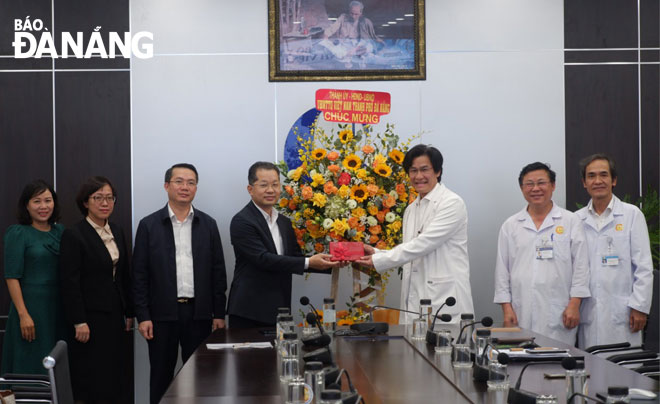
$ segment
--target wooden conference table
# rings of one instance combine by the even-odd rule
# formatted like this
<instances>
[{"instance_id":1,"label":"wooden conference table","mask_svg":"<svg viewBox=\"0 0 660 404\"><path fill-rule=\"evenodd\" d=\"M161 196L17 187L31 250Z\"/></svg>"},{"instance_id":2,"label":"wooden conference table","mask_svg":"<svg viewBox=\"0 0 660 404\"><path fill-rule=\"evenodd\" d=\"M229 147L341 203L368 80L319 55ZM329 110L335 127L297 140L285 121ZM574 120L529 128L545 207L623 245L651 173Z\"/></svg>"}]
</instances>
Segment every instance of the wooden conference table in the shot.
<instances>
[{"instance_id":1,"label":"wooden conference table","mask_svg":"<svg viewBox=\"0 0 660 404\"><path fill-rule=\"evenodd\" d=\"M389 336L356 338L336 337L331 346L336 365L347 370L354 385L367 403L420 403L435 402L458 403L487 403L495 400L485 383L473 382L471 369L452 369L450 354L435 354L434 348L422 341L418 342L409 338L410 328L403 326L391 326ZM208 350L205 343L232 343L269 341L273 337L265 336L256 329L232 330L216 330L196 351L179 372L160 403L283 403L282 388L278 377L275 350L266 348ZM574 356L585 356L585 367L590 374L589 387L590 396L605 391L609 385L625 385L658 392L658 383L654 380L623 368L613 363L529 331L524 330L517 333L493 333L493 337L535 336L537 344L569 349ZM533 392L557 395L560 403L565 401L565 379L544 379L544 372L560 373L564 371L560 365L547 364L540 366L529 366L523 377L522 388ZM522 364L509 364L508 370L512 385L517 380ZM451 332L456 336L456 329Z\"/></svg>"}]
</instances>

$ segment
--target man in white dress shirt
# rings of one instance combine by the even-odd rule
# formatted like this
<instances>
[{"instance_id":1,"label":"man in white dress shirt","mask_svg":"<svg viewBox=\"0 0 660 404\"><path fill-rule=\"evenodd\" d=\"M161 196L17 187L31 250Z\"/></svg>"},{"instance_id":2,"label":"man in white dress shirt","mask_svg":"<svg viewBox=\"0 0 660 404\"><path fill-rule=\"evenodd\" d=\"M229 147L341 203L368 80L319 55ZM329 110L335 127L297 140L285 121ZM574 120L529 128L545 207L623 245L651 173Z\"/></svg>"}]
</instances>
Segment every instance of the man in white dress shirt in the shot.
<instances>
[{"instance_id":1,"label":"man in white dress shirt","mask_svg":"<svg viewBox=\"0 0 660 404\"><path fill-rule=\"evenodd\" d=\"M356 262L363 265L373 267L380 272L392 268L403 266L400 308L411 311L419 311L420 299L431 299L434 311L449 297L455 297L457 303L452 307L446 307L445 313L452 315L452 322L458 323L461 313L474 313L471 292L469 262L467 247L467 210L462 198L450 190L441 182L443 158L439 150L434 147L425 145L417 145L407 152L402 165L410 178L411 183L418 195L417 199L406 208L403 219L403 242L391 250L377 250L365 244L365 251L368 255ZM416 315L407 314L399 318L401 324L410 323Z\"/></svg>"},{"instance_id":2,"label":"man in white dress shirt","mask_svg":"<svg viewBox=\"0 0 660 404\"><path fill-rule=\"evenodd\" d=\"M191 205L197 191L198 175L196 168L190 164L176 164L166 171L164 187L168 195L168 202L166 206L142 219L137 229L133 258L133 292L139 332L148 342L151 369L150 378L150 403L158 403L173 378L180 345L183 362L187 361L199 344L214 330L225 326L226 278L223 252L216 220Z\"/></svg>"},{"instance_id":3,"label":"man in white dress shirt","mask_svg":"<svg viewBox=\"0 0 660 404\"><path fill-rule=\"evenodd\" d=\"M589 249L591 277L591 298L584 301L581 308L581 321L579 335L579 347L584 348L597 345L625 342L630 342L632 346L640 346L642 342L642 331L645 326L650 309L653 290L653 273L648 230L644 215L636 206L623 202L612 193L617 183L616 167L612 158L604 154L595 154L583 159L580 165L583 184L591 198L587 206L579 210L577 214L583 223Z\"/></svg>"}]
</instances>

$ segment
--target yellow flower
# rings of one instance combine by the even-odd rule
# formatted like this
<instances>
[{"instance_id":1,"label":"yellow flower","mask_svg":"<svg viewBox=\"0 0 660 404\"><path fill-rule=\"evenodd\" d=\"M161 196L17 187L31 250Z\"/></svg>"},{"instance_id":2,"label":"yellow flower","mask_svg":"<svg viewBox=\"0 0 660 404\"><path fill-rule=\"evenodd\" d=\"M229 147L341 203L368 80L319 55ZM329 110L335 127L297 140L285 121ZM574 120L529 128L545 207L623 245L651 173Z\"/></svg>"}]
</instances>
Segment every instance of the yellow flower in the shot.
<instances>
[{"instance_id":1,"label":"yellow flower","mask_svg":"<svg viewBox=\"0 0 660 404\"><path fill-rule=\"evenodd\" d=\"M288 206L289 202L289 200L285 198L281 198L283 199L280 199L279 204L280 208L284 208Z\"/></svg>"},{"instance_id":2,"label":"yellow flower","mask_svg":"<svg viewBox=\"0 0 660 404\"><path fill-rule=\"evenodd\" d=\"M327 153L326 150L318 148L318 149L313 150L311 154L312 158L316 160L320 160L324 158L325 157Z\"/></svg>"},{"instance_id":3,"label":"yellow flower","mask_svg":"<svg viewBox=\"0 0 660 404\"><path fill-rule=\"evenodd\" d=\"M311 184L312 187L317 187L317 186L325 184L325 179L322 174L316 173L318 174L314 174L312 177L313 182Z\"/></svg>"},{"instance_id":4,"label":"yellow flower","mask_svg":"<svg viewBox=\"0 0 660 404\"><path fill-rule=\"evenodd\" d=\"M359 207L357 208L352 210L351 214L358 219L364 216L366 216L366 212L363 208Z\"/></svg>"},{"instance_id":5,"label":"yellow flower","mask_svg":"<svg viewBox=\"0 0 660 404\"><path fill-rule=\"evenodd\" d=\"M338 195L343 198L345 198L350 194L350 190L351 190L347 185L343 185L339 188L338 193Z\"/></svg>"},{"instance_id":6,"label":"yellow flower","mask_svg":"<svg viewBox=\"0 0 660 404\"><path fill-rule=\"evenodd\" d=\"M332 226L332 231L342 236L343 236L346 230L349 230L349 226L346 219L344 218L342 219L335 219Z\"/></svg>"},{"instance_id":7,"label":"yellow flower","mask_svg":"<svg viewBox=\"0 0 660 404\"><path fill-rule=\"evenodd\" d=\"M373 167L375 167L381 164L385 164L387 159L386 157L381 154L377 154L374 156Z\"/></svg>"},{"instance_id":8,"label":"yellow flower","mask_svg":"<svg viewBox=\"0 0 660 404\"><path fill-rule=\"evenodd\" d=\"M404 158L404 154L400 151L396 149L393 149L388 155L389 157L397 163L400 164L402 163Z\"/></svg>"},{"instance_id":9,"label":"yellow flower","mask_svg":"<svg viewBox=\"0 0 660 404\"><path fill-rule=\"evenodd\" d=\"M352 239L357 242L361 241L364 237L364 233L360 231L357 231L355 235Z\"/></svg>"},{"instance_id":10,"label":"yellow flower","mask_svg":"<svg viewBox=\"0 0 660 404\"><path fill-rule=\"evenodd\" d=\"M348 129L343 129L345 130L340 131L338 136L339 136L340 141L344 144L345 144L353 139L353 134L352 130Z\"/></svg>"},{"instance_id":11,"label":"yellow flower","mask_svg":"<svg viewBox=\"0 0 660 404\"><path fill-rule=\"evenodd\" d=\"M380 164L376 166L375 165L374 171L378 174L383 177L389 177L391 174L392 170L388 165L384 164Z\"/></svg>"},{"instance_id":12,"label":"yellow flower","mask_svg":"<svg viewBox=\"0 0 660 404\"><path fill-rule=\"evenodd\" d=\"M386 226L394 232L398 232L401 228L402 226L402 222L399 220L397 220L388 225Z\"/></svg>"},{"instance_id":13,"label":"yellow flower","mask_svg":"<svg viewBox=\"0 0 660 404\"><path fill-rule=\"evenodd\" d=\"M367 170L365 169L359 169L358 171L357 169L356 175L359 179L363 180L367 178L368 176Z\"/></svg>"},{"instance_id":14,"label":"yellow flower","mask_svg":"<svg viewBox=\"0 0 660 404\"><path fill-rule=\"evenodd\" d=\"M347 169L353 171L358 170L361 164L361 158L354 154L351 154L344 159L342 165Z\"/></svg>"},{"instance_id":15,"label":"yellow flower","mask_svg":"<svg viewBox=\"0 0 660 404\"><path fill-rule=\"evenodd\" d=\"M308 164L304 163L302 165L295 169L292 178L295 181L299 181L300 178L302 174L306 171L307 165Z\"/></svg>"},{"instance_id":16,"label":"yellow flower","mask_svg":"<svg viewBox=\"0 0 660 404\"><path fill-rule=\"evenodd\" d=\"M315 213L313 209L307 208L303 211L303 217L307 218L308 219L313 217Z\"/></svg>"},{"instance_id":17,"label":"yellow flower","mask_svg":"<svg viewBox=\"0 0 660 404\"><path fill-rule=\"evenodd\" d=\"M378 207L374 205L369 205L367 208L368 211L370 215L376 215L378 212Z\"/></svg>"},{"instance_id":18,"label":"yellow flower","mask_svg":"<svg viewBox=\"0 0 660 404\"><path fill-rule=\"evenodd\" d=\"M327 199L325 195L321 193L315 193L312 199L314 207L315 206L319 207L323 207L327 204Z\"/></svg>"},{"instance_id":19,"label":"yellow flower","mask_svg":"<svg viewBox=\"0 0 660 404\"><path fill-rule=\"evenodd\" d=\"M357 201L357 202L361 202L365 200L368 196L368 191L366 185L362 184L358 185L354 185L351 189L351 198Z\"/></svg>"}]
</instances>

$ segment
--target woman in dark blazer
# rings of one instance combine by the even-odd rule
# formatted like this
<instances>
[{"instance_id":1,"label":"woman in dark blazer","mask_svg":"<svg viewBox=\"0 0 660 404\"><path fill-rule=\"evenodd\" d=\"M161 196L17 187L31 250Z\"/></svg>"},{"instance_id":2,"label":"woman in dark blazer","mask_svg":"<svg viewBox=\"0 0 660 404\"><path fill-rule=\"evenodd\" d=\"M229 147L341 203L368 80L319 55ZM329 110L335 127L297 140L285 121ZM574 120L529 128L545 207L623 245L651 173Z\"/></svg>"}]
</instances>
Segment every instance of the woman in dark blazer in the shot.
<instances>
[{"instance_id":1,"label":"woman in dark blazer","mask_svg":"<svg viewBox=\"0 0 660 404\"><path fill-rule=\"evenodd\" d=\"M60 284L64 312L70 332L69 350L72 385L76 402L95 403L100 402L107 403L132 402L130 371L132 363L130 347L133 312L130 295L129 263L125 241L121 227L107 221L113 210L116 200L116 192L109 180L103 177L92 177L83 183L76 199L77 204L85 219L63 232L60 250Z\"/></svg>"}]
</instances>

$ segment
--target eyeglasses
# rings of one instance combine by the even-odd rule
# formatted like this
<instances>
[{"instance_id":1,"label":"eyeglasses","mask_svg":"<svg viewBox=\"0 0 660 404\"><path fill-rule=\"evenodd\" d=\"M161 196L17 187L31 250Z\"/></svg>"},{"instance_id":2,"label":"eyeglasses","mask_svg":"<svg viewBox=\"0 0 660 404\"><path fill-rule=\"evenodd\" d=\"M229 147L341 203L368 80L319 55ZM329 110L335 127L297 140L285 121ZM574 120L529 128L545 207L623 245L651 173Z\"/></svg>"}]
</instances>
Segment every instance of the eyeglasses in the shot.
<instances>
[{"instance_id":1,"label":"eyeglasses","mask_svg":"<svg viewBox=\"0 0 660 404\"><path fill-rule=\"evenodd\" d=\"M169 182L172 183L179 187L183 186L185 184L190 187L194 187L197 185L196 181L193 180L185 181L182 179L176 179Z\"/></svg>"},{"instance_id":2,"label":"eyeglasses","mask_svg":"<svg viewBox=\"0 0 660 404\"><path fill-rule=\"evenodd\" d=\"M267 183L257 183L253 186L261 190L273 189L277 191L278 190L280 189L280 183L278 182L276 183L269 184Z\"/></svg>"},{"instance_id":3,"label":"eyeglasses","mask_svg":"<svg viewBox=\"0 0 660 404\"><path fill-rule=\"evenodd\" d=\"M542 181L534 182L531 181L523 183L522 187L523 186L526 189L532 189L536 186L540 187L538 188L543 188L549 185L550 183L549 181L541 180Z\"/></svg>"},{"instance_id":4,"label":"eyeglasses","mask_svg":"<svg viewBox=\"0 0 660 404\"><path fill-rule=\"evenodd\" d=\"M431 167L425 166L418 169L419 168L410 168L408 174L411 175L415 175L420 174L420 173L424 175L429 173L433 171Z\"/></svg>"},{"instance_id":5,"label":"eyeglasses","mask_svg":"<svg viewBox=\"0 0 660 404\"><path fill-rule=\"evenodd\" d=\"M116 197L112 195L105 196L101 195L94 195L89 197L95 202L95 203L100 204L104 201L108 203L108 204L115 203L116 201Z\"/></svg>"}]
</instances>

